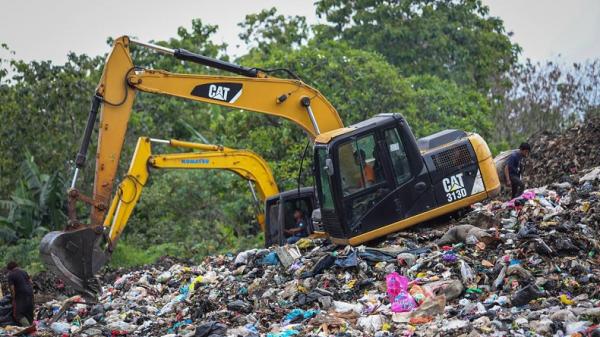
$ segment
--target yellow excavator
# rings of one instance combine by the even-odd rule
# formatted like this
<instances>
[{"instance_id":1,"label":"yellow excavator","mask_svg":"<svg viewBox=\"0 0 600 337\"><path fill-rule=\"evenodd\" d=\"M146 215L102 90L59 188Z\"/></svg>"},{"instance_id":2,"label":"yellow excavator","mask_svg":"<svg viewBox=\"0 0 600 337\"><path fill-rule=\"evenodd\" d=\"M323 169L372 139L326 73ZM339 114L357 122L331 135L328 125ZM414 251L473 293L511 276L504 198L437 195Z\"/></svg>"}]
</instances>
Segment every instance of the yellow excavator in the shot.
<instances>
[{"instance_id":1,"label":"yellow excavator","mask_svg":"<svg viewBox=\"0 0 600 337\"><path fill-rule=\"evenodd\" d=\"M101 79L94 95L81 146L76 159L76 168L69 193L69 210L79 200L91 205L90 224L78 222L73 210L69 215L70 222L64 232L50 232L42 241L40 252L46 264L65 280L76 279L78 288L86 289L110 252L96 244L105 233L102 225L109 207L107 203L113 191L114 178L135 96L137 91L171 96L285 118L300 126L313 142L313 173L323 228L334 243L357 245L461 209L498 193L500 185L491 153L486 143L479 135L459 130L446 130L418 140L414 136L407 121L398 113L380 114L354 125L344 126L336 110L320 92L304 83L289 70L284 70L293 79L273 77L273 73L282 69L250 68L196 54L183 49L174 49L133 40L125 36L116 39L106 61ZM193 62L241 76L224 76L172 73L167 71L134 66L129 49L131 43L184 61ZM92 197L84 196L75 187L79 171L83 166L99 110L100 114L95 180Z\"/></svg>"},{"instance_id":2,"label":"yellow excavator","mask_svg":"<svg viewBox=\"0 0 600 337\"><path fill-rule=\"evenodd\" d=\"M254 199L258 222L263 232L265 228L265 216L262 208L266 199L279 193L277 186L269 166L263 158L249 150L237 150L217 145L202 144L171 139L167 140L139 137L128 172L122 180L113 199L104 222L104 227L108 232L108 249L112 251L118 239L121 235L135 207L150 176L150 169L220 169L230 171L247 180ZM163 154L152 154L152 143L164 144L176 148L199 150L201 152L190 152Z\"/></svg>"}]
</instances>

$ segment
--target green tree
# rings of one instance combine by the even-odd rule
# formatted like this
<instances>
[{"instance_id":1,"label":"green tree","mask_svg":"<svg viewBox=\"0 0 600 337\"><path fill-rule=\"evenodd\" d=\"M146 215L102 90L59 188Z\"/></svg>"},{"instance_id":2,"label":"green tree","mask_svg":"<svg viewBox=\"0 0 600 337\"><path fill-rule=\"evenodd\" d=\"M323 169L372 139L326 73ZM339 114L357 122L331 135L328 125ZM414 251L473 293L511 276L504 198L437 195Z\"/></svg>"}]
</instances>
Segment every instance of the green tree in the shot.
<instances>
[{"instance_id":1,"label":"green tree","mask_svg":"<svg viewBox=\"0 0 600 337\"><path fill-rule=\"evenodd\" d=\"M264 53L268 54L274 45L280 47L288 47L290 48L302 46L307 40L309 35L309 27L306 22L306 18L301 16L285 16L277 13L277 9L273 7L270 9L265 9L258 13L246 15L245 20L237 25L243 29L239 35L240 39L250 47L257 47Z\"/></svg>"},{"instance_id":2,"label":"green tree","mask_svg":"<svg viewBox=\"0 0 600 337\"><path fill-rule=\"evenodd\" d=\"M46 232L51 229L62 227L66 222L66 217L62 210L63 196L65 185L61 175L56 172L52 174L42 174L32 155L28 154L22 163L20 169L22 176L18 181L15 189L7 200L0 200L0 207L2 216L0 216L0 239L6 242L10 242L19 239L30 239Z\"/></svg>"},{"instance_id":3,"label":"green tree","mask_svg":"<svg viewBox=\"0 0 600 337\"><path fill-rule=\"evenodd\" d=\"M74 159L79 143L89 107L90 99L100 74L101 57L91 57L84 55L77 55L70 53L65 65L54 65L48 61L35 61L28 63L18 60L10 60L12 76L0 82L0 114L3 120L0 130L0 152L7 155L0 157L0 170L3 174L0 180L0 191L8 192L14 189L17 174L9 174L9 172L17 173L20 163L26 159L23 148L28 147L43 172L66 172L70 166L69 161Z\"/></svg>"},{"instance_id":4,"label":"green tree","mask_svg":"<svg viewBox=\"0 0 600 337\"><path fill-rule=\"evenodd\" d=\"M478 91L460 86L448 80L442 80L434 76L414 76L407 79L413 90L411 98L411 107L416 117L410 124L419 136L424 136L445 129L451 128L460 129L481 134L486 140L493 137L493 125L490 118L491 110L488 100Z\"/></svg>"},{"instance_id":5,"label":"green tree","mask_svg":"<svg viewBox=\"0 0 600 337\"><path fill-rule=\"evenodd\" d=\"M375 51L382 54L406 76L425 74L435 75L443 79L450 79L462 85L468 85L486 91L517 61L519 47L511 42L501 19L489 15L489 9L479 0L411 0L397 1L375 0L318 0L316 9L319 17L324 17L328 23L316 26L317 35L321 40L338 39L346 41L356 48Z\"/></svg>"}]
</instances>

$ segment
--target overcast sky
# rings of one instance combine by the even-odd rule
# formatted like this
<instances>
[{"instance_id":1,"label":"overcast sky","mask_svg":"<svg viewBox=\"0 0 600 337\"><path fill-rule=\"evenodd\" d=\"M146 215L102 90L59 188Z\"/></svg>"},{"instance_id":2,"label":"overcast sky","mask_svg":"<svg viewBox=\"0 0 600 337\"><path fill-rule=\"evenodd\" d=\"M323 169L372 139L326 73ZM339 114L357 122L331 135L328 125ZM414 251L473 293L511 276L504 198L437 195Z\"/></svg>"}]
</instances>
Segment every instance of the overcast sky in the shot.
<instances>
[{"instance_id":1,"label":"overcast sky","mask_svg":"<svg viewBox=\"0 0 600 337\"><path fill-rule=\"evenodd\" d=\"M64 62L69 51L97 55L107 51L106 38L110 36L131 35L143 40L160 40L175 36L178 26L190 26L192 18L201 18L204 22L219 25L219 30L214 41L229 43L229 53L238 55L244 52L240 47L238 22L242 21L246 14L275 6L284 14L305 15L310 23L318 22L313 7L313 0L232 0L211 1L203 0L104 0L97 2L78 0L3 0L0 15L0 42L7 43L17 58L27 60L51 60L55 62ZM538 60L554 59L560 54L565 61L583 61L587 59L600 57L600 0L483 0L491 9L491 15L502 17L508 30L514 32L513 40L523 47L523 56ZM6 56L6 52L0 52L2 56Z\"/></svg>"}]
</instances>

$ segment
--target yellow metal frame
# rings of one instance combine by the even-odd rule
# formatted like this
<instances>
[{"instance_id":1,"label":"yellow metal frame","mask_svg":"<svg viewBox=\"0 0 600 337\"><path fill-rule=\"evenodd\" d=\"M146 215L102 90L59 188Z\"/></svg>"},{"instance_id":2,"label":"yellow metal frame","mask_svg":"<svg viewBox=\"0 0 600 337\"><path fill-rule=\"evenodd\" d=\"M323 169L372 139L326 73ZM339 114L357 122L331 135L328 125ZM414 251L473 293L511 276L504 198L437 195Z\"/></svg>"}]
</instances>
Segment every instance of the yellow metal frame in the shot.
<instances>
[{"instance_id":1,"label":"yellow metal frame","mask_svg":"<svg viewBox=\"0 0 600 337\"><path fill-rule=\"evenodd\" d=\"M130 217L142 193L144 187L150 175L149 168L166 169L219 169L228 170L251 182L256 186L262 205L267 198L279 193L278 189L270 168L264 160L252 151L244 150L237 150L221 146L201 144L175 140L170 140L169 145L173 147L199 150L204 152L194 152L152 155L151 138L139 137L135 151L127 174L119 186L116 194L113 199L104 222L104 227L110 228L109 235L109 242L114 245L125 228ZM265 222L265 217L262 206L257 209L257 218L262 230L264 230Z\"/></svg>"},{"instance_id":2,"label":"yellow metal frame","mask_svg":"<svg viewBox=\"0 0 600 337\"><path fill-rule=\"evenodd\" d=\"M135 68L130 54L129 47L130 41L126 35L115 40L113 47L106 60L103 73L96 92L103 100L100 116L99 133L96 163L96 173L92 198L96 205L107 205L113 189L115 176L135 96L137 91L173 96L201 102L262 113L287 119L297 124L305 130L312 140L320 133L314 127L306 108L301 103L302 98L308 98L320 132L325 132L344 127L336 110L319 91L298 80L271 78L252 78L232 76L216 76L192 74L178 74L157 70ZM231 103L192 95L192 91L197 85L212 83L241 83L243 92L235 102ZM93 226L103 223L107 207L93 207L90 219ZM278 99L283 96L288 97L284 100Z\"/></svg>"}]
</instances>

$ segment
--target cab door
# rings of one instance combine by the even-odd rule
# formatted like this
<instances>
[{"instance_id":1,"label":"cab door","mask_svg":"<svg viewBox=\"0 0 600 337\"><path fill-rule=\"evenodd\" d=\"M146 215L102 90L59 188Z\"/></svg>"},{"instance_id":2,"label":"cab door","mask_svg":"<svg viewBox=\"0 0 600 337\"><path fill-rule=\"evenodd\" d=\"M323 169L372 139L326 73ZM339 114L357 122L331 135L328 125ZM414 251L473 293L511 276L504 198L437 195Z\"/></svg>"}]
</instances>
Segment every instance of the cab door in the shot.
<instances>
[{"instance_id":1,"label":"cab door","mask_svg":"<svg viewBox=\"0 0 600 337\"><path fill-rule=\"evenodd\" d=\"M296 225L294 217L295 210L300 210L304 216L304 222L307 227L309 235L313 233L313 229L310 216L311 215L315 204L314 195L311 193L305 193L297 194L293 193L288 195L285 194L273 199L268 200L266 205L267 213L265 236L265 245L268 247L274 245L285 245L287 237L284 231L294 228Z\"/></svg>"},{"instance_id":2,"label":"cab door","mask_svg":"<svg viewBox=\"0 0 600 337\"><path fill-rule=\"evenodd\" d=\"M435 201L430 178L426 169L412 133L406 124L399 123L383 127L379 130L381 138L379 144L379 149L381 157L381 164L386 175L387 184L391 189L376 204L363 215L360 221L361 233L367 232L382 227L423 212L435 206Z\"/></svg>"},{"instance_id":3,"label":"cab door","mask_svg":"<svg viewBox=\"0 0 600 337\"><path fill-rule=\"evenodd\" d=\"M265 223L265 247L268 247L279 244L284 238L283 228L282 223L279 219L279 215L280 209L278 199L269 199L266 204Z\"/></svg>"},{"instance_id":4,"label":"cab door","mask_svg":"<svg viewBox=\"0 0 600 337\"><path fill-rule=\"evenodd\" d=\"M341 184L341 192L343 199L343 213L344 223L348 224L348 228L351 237L364 231L363 217L367 214L393 190L393 184L386 172L386 159L379 146L382 136L377 130L373 130L350 138L337 146L339 177Z\"/></svg>"}]
</instances>

